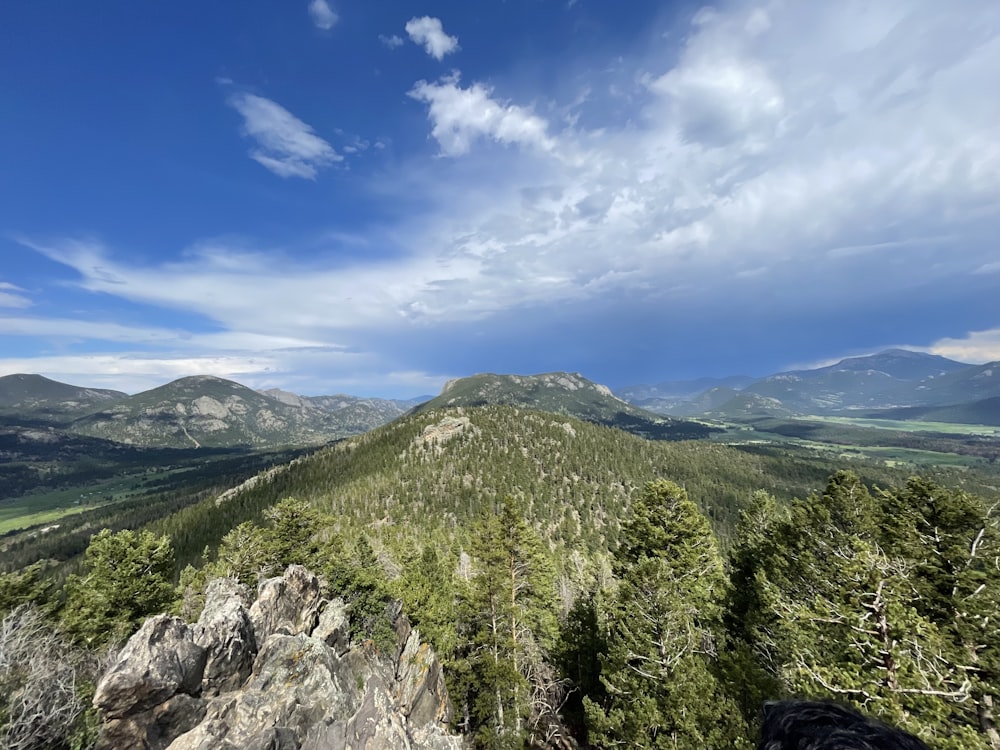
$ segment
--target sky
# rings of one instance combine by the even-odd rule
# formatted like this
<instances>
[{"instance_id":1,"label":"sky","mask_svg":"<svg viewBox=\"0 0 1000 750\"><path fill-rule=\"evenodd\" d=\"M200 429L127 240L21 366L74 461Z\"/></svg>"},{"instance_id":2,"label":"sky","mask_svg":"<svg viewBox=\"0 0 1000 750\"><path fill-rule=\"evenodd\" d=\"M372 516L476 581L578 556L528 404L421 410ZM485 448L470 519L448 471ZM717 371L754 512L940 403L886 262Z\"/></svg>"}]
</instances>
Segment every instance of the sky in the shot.
<instances>
[{"instance_id":1,"label":"sky","mask_svg":"<svg viewBox=\"0 0 1000 750\"><path fill-rule=\"evenodd\" d=\"M380 1L334 0L163 2L0 2L0 375L32 371L67 383L137 392L186 375L207 374L300 393L406 397L436 393L447 379L480 372L531 373L566 369L614 387L704 376L761 375L900 346L973 362L1000 361L1000 4L993 0L769 1L698 2L577 0Z\"/></svg>"}]
</instances>

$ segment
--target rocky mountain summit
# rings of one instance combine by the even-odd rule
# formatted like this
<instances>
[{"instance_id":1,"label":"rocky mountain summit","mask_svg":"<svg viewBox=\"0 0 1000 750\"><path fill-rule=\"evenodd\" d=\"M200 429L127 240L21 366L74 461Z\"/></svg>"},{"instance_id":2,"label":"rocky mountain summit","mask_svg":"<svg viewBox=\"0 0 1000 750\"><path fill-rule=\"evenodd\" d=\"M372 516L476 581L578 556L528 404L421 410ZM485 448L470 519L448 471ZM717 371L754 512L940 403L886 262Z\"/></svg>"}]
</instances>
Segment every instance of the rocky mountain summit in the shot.
<instances>
[{"instance_id":1,"label":"rocky mountain summit","mask_svg":"<svg viewBox=\"0 0 1000 750\"><path fill-rule=\"evenodd\" d=\"M247 588L228 578L209 583L204 610L193 626L167 614L154 616L132 637L97 686L94 702L102 717L100 750L387 750L392 747L419 750L460 750L461 739L446 732L451 709L440 665L434 653L398 609L387 612L397 637L392 652L381 654L371 641L350 642L349 609L341 599L321 599L319 579L305 568L292 565L282 576L263 581L252 605Z\"/></svg>"},{"instance_id":2,"label":"rocky mountain summit","mask_svg":"<svg viewBox=\"0 0 1000 750\"><path fill-rule=\"evenodd\" d=\"M588 380L578 373L552 372L528 376L485 373L449 381L438 396L415 407L412 412L419 413L434 409L493 405L519 407L574 417L585 421L619 428L651 439L686 439L706 437L711 431L703 425L681 420L667 419L632 405L614 395L608 387Z\"/></svg>"}]
</instances>

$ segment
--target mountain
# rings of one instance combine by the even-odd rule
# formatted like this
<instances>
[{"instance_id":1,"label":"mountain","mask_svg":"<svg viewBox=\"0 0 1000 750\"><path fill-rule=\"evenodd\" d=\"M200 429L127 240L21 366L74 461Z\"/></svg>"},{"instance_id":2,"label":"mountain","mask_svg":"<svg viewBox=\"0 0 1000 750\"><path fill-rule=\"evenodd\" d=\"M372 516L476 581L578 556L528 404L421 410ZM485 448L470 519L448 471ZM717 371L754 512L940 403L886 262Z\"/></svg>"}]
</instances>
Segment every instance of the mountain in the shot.
<instances>
[{"instance_id":1,"label":"mountain","mask_svg":"<svg viewBox=\"0 0 1000 750\"><path fill-rule=\"evenodd\" d=\"M25 416L50 417L62 417L76 415L87 412L106 404L127 397L125 393L111 390L84 388L63 383L35 374L15 374L0 377L0 410L7 412L15 412Z\"/></svg>"},{"instance_id":2,"label":"mountain","mask_svg":"<svg viewBox=\"0 0 1000 750\"><path fill-rule=\"evenodd\" d=\"M260 512L284 497L295 497L334 515L347 535L375 529L388 548L404 555L412 551L414 534L444 533L449 537L507 494L524 500L532 521L552 545L584 545L589 549L603 549L616 535L635 488L652 479L665 476L683 485L722 531L734 528L741 505L761 487L781 498L806 495L824 482L837 465L804 451L730 447L709 441L652 441L566 416L507 405L421 410L372 431L322 449L185 510L157 528L178 540L178 557L183 563L200 555L235 524L259 517ZM902 476L887 467L858 466L868 481L886 485Z\"/></svg>"},{"instance_id":3,"label":"mountain","mask_svg":"<svg viewBox=\"0 0 1000 750\"><path fill-rule=\"evenodd\" d=\"M890 349L871 355L847 358L829 366L780 372L748 383L736 377L741 393L758 399L736 398L733 388L712 387L698 394L683 395L679 386L674 394L652 397L652 387L634 387L623 391L633 403L661 414L745 418L758 412L773 415L855 413L859 410L882 410L902 407L952 405L1000 395L1000 378L994 379L992 365L973 366L935 355L899 349ZM725 403L722 398L728 392L732 397L731 403ZM670 384L668 380L663 391L667 394Z\"/></svg>"},{"instance_id":4,"label":"mountain","mask_svg":"<svg viewBox=\"0 0 1000 750\"><path fill-rule=\"evenodd\" d=\"M867 412L865 416L870 418L896 420L911 420L1000 426L1000 397L991 397L984 399L962 404L943 406L917 406Z\"/></svg>"},{"instance_id":5,"label":"mountain","mask_svg":"<svg viewBox=\"0 0 1000 750\"><path fill-rule=\"evenodd\" d=\"M72 428L74 432L130 444L163 447L256 447L298 444L319 443L347 434L328 413L320 409L308 409L288 404L234 382L212 376L192 376L119 400L108 407L74 422Z\"/></svg>"},{"instance_id":6,"label":"mountain","mask_svg":"<svg viewBox=\"0 0 1000 750\"><path fill-rule=\"evenodd\" d=\"M205 447L268 447L317 444L342 437L361 433L400 417L422 400L392 400L341 395L308 397L276 389L258 392L234 382L211 376L190 376L132 396L118 391L78 387L30 373L0 377L0 428L8 440L21 443L36 439L40 428L47 443L79 441L79 435L138 446L180 448Z\"/></svg>"},{"instance_id":7,"label":"mountain","mask_svg":"<svg viewBox=\"0 0 1000 750\"><path fill-rule=\"evenodd\" d=\"M754 393L744 393L735 394L721 403L717 402L703 412L708 416L719 418L743 420L770 417L779 417L794 416L795 412L786 407L780 400Z\"/></svg>"},{"instance_id":8,"label":"mountain","mask_svg":"<svg viewBox=\"0 0 1000 750\"><path fill-rule=\"evenodd\" d=\"M427 399L423 398L403 400L358 397L342 394L327 396L302 396L279 389L269 389L258 392L264 395L277 400L287 405L297 407L305 412L311 412L315 415L324 414L344 432L350 434L357 434L387 423L401 416Z\"/></svg>"},{"instance_id":9,"label":"mountain","mask_svg":"<svg viewBox=\"0 0 1000 750\"><path fill-rule=\"evenodd\" d=\"M745 392L779 400L786 409L807 414L835 413L850 409L886 408L920 403L918 393L931 393L937 380L965 371L971 366L935 355L896 349L891 349L873 355L849 358L832 365L815 369L784 372L756 381L745 388Z\"/></svg>"},{"instance_id":10,"label":"mountain","mask_svg":"<svg viewBox=\"0 0 1000 750\"><path fill-rule=\"evenodd\" d=\"M415 412L447 407L470 407L488 405L509 405L571 416L594 423L617 427L641 436L656 439L674 439L704 437L712 431L706 426L681 420L671 420L637 407L615 396L609 388L586 379L577 373L553 372L529 376L486 373L450 381L444 387L440 395L416 407Z\"/></svg>"},{"instance_id":11,"label":"mountain","mask_svg":"<svg viewBox=\"0 0 1000 750\"><path fill-rule=\"evenodd\" d=\"M665 381L652 385L639 385L629 386L616 391L616 395L631 403L654 402L660 399L669 401L678 400L687 400L711 389L726 388L738 391L756 380L748 376L730 376L728 377L707 377L690 380Z\"/></svg>"},{"instance_id":12,"label":"mountain","mask_svg":"<svg viewBox=\"0 0 1000 750\"><path fill-rule=\"evenodd\" d=\"M829 372L857 372L876 371L900 380L913 381L939 377L948 373L967 369L969 365L940 356L900 349L890 349L871 355L848 358L830 366L799 372L816 377Z\"/></svg>"}]
</instances>

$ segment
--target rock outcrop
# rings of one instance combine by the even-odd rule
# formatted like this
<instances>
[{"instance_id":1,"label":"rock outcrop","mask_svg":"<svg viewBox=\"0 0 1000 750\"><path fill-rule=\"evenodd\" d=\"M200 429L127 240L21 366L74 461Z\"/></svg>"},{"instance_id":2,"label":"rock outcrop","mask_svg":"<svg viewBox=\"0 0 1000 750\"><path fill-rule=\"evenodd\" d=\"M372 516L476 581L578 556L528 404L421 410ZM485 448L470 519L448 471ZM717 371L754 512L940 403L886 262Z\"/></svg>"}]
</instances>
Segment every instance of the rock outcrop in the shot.
<instances>
[{"instance_id":1,"label":"rock outcrop","mask_svg":"<svg viewBox=\"0 0 1000 750\"><path fill-rule=\"evenodd\" d=\"M263 582L252 606L246 588L231 580L212 581L206 593L206 605L196 625L187 625L179 618L161 615L149 619L128 643L99 684L93 701L103 718L99 748L108 750L386 750L393 747L420 750L460 750L461 739L446 732L451 710L439 661L401 612L387 612L397 636L394 651L380 654L371 642L350 642L349 609L342 600L322 600L318 579L305 568L291 565L283 576Z\"/></svg>"}]
</instances>

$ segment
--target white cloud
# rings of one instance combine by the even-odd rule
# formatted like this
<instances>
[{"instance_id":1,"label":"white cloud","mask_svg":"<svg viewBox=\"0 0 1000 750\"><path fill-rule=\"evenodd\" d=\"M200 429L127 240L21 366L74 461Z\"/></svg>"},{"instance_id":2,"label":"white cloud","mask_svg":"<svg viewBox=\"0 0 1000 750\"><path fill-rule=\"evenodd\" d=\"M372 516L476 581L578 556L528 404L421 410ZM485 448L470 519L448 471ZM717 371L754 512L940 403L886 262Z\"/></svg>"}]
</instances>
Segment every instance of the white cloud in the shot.
<instances>
[{"instance_id":1,"label":"white cloud","mask_svg":"<svg viewBox=\"0 0 1000 750\"><path fill-rule=\"evenodd\" d=\"M409 93L410 97L428 104L428 117L433 124L432 134L439 144L443 153L450 156L466 154L477 137L486 137L505 144L531 145L546 151L552 149L554 142L547 134L548 122L527 109L516 105L499 102L491 97L492 91L480 83L474 83L470 88L462 88L454 75L434 84L420 80Z\"/></svg>"},{"instance_id":2,"label":"white cloud","mask_svg":"<svg viewBox=\"0 0 1000 750\"><path fill-rule=\"evenodd\" d=\"M101 387L135 393L157 387L172 380L193 375L210 375L233 380L255 389L278 387L305 395L330 395L341 393L360 395L410 397L438 392L446 381L457 376L412 370L391 370L373 356L315 350L279 351L265 354L215 355L175 353L158 355L104 352L34 357L0 357L0 376L21 373L37 373L58 381L86 387Z\"/></svg>"},{"instance_id":3,"label":"white cloud","mask_svg":"<svg viewBox=\"0 0 1000 750\"><path fill-rule=\"evenodd\" d=\"M502 99L480 82L463 88L456 78L416 83L409 96L427 105L431 132L443 154L466 159L414 160L366 185L381 202L408 205L420 195L420 215L366 233L364 253L331 235L312 247L308 267L295 260L295 249L277 247L262 255L221 244L149 267L132 250L64 240L35 247L77 271L84 290L202 316L219 329L245 335L325 342L372 354L369 372L410 370L413 364L395 360L394 343L446 354L439 343L458 330L489 338L501 327L519 323L518 340L547 336L574 311L613 320L623 308L656 327L640 333L654 348L677 331L701 333L701 319L731 319L748 331L753 321L772 341L793 328L859 311L885 324L904 317L893 305L915 299L946 314L962 306L963 278L987 286L981 274L995 273L1000 190L999 99L988 96L1000 65L1000 8L986 0L957 9L942 3L892 0L873 6L860 2L772 4L765 20L749 5L700 15L679 44L637 63L625 61L615 83L626 95L611 100L596 82L578 108L576 124L558 131L543 116ZM268 148L264 155L290 174L315 175L314 155L327 153L309 127L292 118L300 127L263 129L306 133L308 147ZM987 333L961 336L974 325L957 323L956 337L934 345L959 359L995 359ZM597 352L617 343L596 333L588 345ZM480 140L528 147L512 149L472 148ZM899 325L890 335L898 341L919 342ZM328 372L341 373L345 359L337 358ZM567 102L580 93L576 80Z\"/></svg>"},{"instance_id":4,"label":"white cloud","mask_svg":"<svg viewBox=\"0 0 1000 750\"><path fill-rule=\"evenodd\" d=\"M440 61L446 55L459 50L458 38L445 34L441 21L437 18L424 16L419 18L415 17L406 23L405 29L411 40L415 43L423 46L427 54Z\"/></svg>"},{"instance_id":5,"label":"white cloud","mask_svg":"<svg viewBox=\"0 0 1000 750\"><path fill-rule=\"evenodd\" d=\"M960 338L947 338L934 342L926 351L963 362L974 363L983 363L1000 361L1000 328L971 332Z\"/></svg>"},{"instance_id":6,"label":"white cloud","mask_svg":"<svg viewBox=\"0 0 1000 750\"><path fill-rule=\"evenodd\" d=\"M404 40L397 35L387 35L379 34L378 39L383 45L389 49L396 49L404 44Z\"/></svg>"},{"instance_id":7,"label":"white cloud","mask_svg":"<svg viewBox=\"0 0 1000 750\"><path fill-rule=\"evenodd\" d=\"M311 0L308 6L308 10L310 17L317 28L324 30L329 30L338 22L339 17L325 0Z\"/></svg>"},{"instance_id":8,"label":"white cloud","mask_svg":"<svg viewBox=\"0 0 1000 750\"><path fill-rule=\"evenodd\" d=\"M8 282L0 282L0 308L25 308L32 305L32 301L27 297L20 293L26 291Z\"/></svg>"},{"instance_id":9,"label":"white cloud","mask_svg":"<svg viewBox=\"0 0 1000 750\"><path fill-rule=\"evenodd\" d=\"M300 177L314 180L319 170L343 159L331 145L317 135L312 128L274 101L248 93L241 93L230 97L229 104L244 117L243 133L256 141L258 147L250 151L250 157L280 177Z\"/></svg>"}]
</instances>

